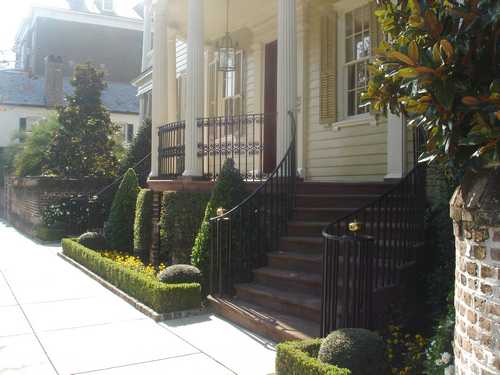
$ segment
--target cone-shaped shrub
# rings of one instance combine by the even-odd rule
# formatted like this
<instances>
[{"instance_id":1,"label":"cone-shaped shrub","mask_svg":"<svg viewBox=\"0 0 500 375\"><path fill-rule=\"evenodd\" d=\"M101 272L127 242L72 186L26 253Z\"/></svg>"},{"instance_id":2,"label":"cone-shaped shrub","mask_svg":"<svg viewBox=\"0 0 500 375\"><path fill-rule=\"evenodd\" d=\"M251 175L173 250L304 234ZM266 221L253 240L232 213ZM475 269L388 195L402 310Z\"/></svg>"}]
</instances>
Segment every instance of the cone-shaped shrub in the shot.
<instances>
[{"instance_id":1,"label":"cone-shaped shrub","mask_svg":"<svg viewBox=\"0 0 500 375\"><path fill-rule=\"evenodd\" d=\"M209 272L208 268L209 262L210 241L209 234L209 220L216 216L217 209L221 207L227 210L231 209L240 203L245 195L244 182L239 172L235 167L233 159L228 159L224 164L219 176L216 182L209 202L205 211L205 215L193 247L191 263L196 266L202 273L206 288Z\"/></svg>"},{"instance_id":2,"label":"cone-shaped shrub","mask_svg":"<svg viewBox=\"0 0 500 375\"><path fill-rule=\"evenodd\" d=\"M129 169L124 176L120 185L115 195L108 220L105 225L105 236L108 243L112 249L124 251L131 253L133 248L133 234L135 215L136 202L139 188L137 177L133 169Z\"/></svg>"},{"instance_id":3,"label":"cone-shaped shrub","mask_svg":"<svg viewBox=\"0 0 500 375\"><path fill-rule=\"evenodd\" d=\"M147 189L141 189L138 195L136 204L134 228L134 254L145 261L151 244L152 236L152 214L153 194L151 190Z\"/></svg>"}]
</instances>

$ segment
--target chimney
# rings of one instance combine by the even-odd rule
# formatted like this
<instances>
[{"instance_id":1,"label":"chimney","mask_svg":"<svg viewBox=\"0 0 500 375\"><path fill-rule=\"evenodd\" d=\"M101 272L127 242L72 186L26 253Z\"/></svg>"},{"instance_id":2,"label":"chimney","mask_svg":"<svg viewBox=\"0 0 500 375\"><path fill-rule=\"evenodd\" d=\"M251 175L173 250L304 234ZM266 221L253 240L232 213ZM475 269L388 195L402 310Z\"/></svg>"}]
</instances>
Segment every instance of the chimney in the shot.
<instances>
[{"instance_id":1,"label":"chimney","mask_svg":"<svg viewBox=\"0 0 500 375\"><path fill-rule=\"evenodd\" d=\"M88 12L88 10L84 0L66 0L71 10L83 12Z\"/></svg>"},{"instance_id":2,"label":"chimney","mask_svg":"<svg viewBox=\"0 0 500 375\"><path fill-rule=\"evenodd\" d=\"M47 106L52 107L58 106L62 105L64 100L63 83L63 62L61 56L50 55L45 58L45 81L44 92Z\"/></svg>"}]
</instances>

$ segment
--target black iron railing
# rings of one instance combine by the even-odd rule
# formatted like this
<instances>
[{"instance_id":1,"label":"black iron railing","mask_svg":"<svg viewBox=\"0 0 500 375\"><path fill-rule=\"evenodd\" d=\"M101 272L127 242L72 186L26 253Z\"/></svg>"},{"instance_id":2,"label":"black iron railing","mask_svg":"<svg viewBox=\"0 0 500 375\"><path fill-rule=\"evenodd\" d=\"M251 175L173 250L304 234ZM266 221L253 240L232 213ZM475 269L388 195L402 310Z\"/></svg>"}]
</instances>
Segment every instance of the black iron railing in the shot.
<instances>
[{"instance_id":1,"label":"black iron railing","mask_svg":"<svg viewBox=\"0 0 500 375\"><path fill-rule=\"evenodd\" d=\"M232 295L234 291L234 284L240 282L249 282L252 278L252 270L266 264L268 252L277 250L280 236L286 233L288 221L291 217L295 201L296 171L295 120L292 113L290 113L293 135L290 145L285 155L280 163L264 182L249 196L237 206L226 213L210 220L210 236L211 240L210 261L210 279L209 292L213 295Z\"/></svg>"},{"instance_id":2,"label":"black iron railing","mask_svg":"<svg viewBox=\"0 0 500 375\"><path fill-rule=\"evenodd\" d=\"M159 128L158 134L159 140L159 148L158 146L159 157L158 161L159 175L161 178L174 179L182 175L184 171L185 151L185 121L180 121L178 122L170 123Z\"/></svg>"},{"instance_id":3,"label":"black iron railing","mask_svg":"<svg viewBox=\"0 0 500 375\"><path fill-rule=\"evenodd\" d=\"M271 142L266 145L264 141L266 125L276 120L276 114L247 114L249 115L202 118L198 120L198 126L201 141L198 146L198 154L202 159L203 175L209 179L215 179L219 173L226 159L232 159L245 180L257 181L262 180L266 177L264 170L264 156L266 152L275 153L274 149L270 148Z\"/></svg>"},{"instance_id":4,"label":"black iron railing","mask_svg":"<svg viewBox=\"0 0 500 375\"><path fill-rule=\"evenodd\" d=\"M323 336L336 329L346 327L372 328L373 323L372 318L373 295L374 291L398 285L402 272L415 262L417 244L421 241L423 234L423 218L425 206L424 179L425 169L421 166L417 166L408 175L389 191L374 201L329 225L322 233L325 240L324 250L321 321L321 332Z\"/></svg>"}]
</instances>

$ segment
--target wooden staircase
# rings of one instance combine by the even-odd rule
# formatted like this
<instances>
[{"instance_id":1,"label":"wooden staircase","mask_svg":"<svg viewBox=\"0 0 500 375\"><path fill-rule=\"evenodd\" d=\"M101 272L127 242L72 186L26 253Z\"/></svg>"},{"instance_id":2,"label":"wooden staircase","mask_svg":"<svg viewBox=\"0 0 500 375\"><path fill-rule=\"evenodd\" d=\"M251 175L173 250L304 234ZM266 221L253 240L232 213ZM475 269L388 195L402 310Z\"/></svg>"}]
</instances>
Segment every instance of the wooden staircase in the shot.
<instances>
[{"instance_id":1,"label":"wooden staircase","mask_svg":"<svg viewBox=\"0 0 500 375\"><path fill-rule=\"evenodd\" d=\"M253 271L253 282L235 285L236 295L232 300L209 297L215 311L238 324L275 341L280 341L320 336L321 281L323 241L322 230L328 223L344 216L374 200L394 185L386 183L326 183L302 182L297 184L296 201L293 218L288 224L288 232L286 236L280 237L279 251L268 253L268 265Z\"/></svg>"}]
</instances>

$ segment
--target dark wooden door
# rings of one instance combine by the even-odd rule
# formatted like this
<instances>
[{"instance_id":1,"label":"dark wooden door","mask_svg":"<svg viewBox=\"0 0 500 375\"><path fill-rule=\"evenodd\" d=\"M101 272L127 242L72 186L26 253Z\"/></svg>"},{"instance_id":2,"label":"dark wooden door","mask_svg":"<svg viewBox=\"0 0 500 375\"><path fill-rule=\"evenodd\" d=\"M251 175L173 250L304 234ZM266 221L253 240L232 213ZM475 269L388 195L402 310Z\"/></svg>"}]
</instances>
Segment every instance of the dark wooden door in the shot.
<instances>
[{"instance_id":1,"label":"dark wooden door","mask_svg":"<svg viewBox=\"0 0 500 375\"><path fill-rule=\"evenodd\" d=\"M264 173L269 173L273 171L276 166L276 132L277 118L276 114L277 108L277 50L278 42L274 41L266 45L265 50L265 81L264 104L264 111L266 115L264 123L264 160L263 165Z\"/></svg>"}]
</instances>

